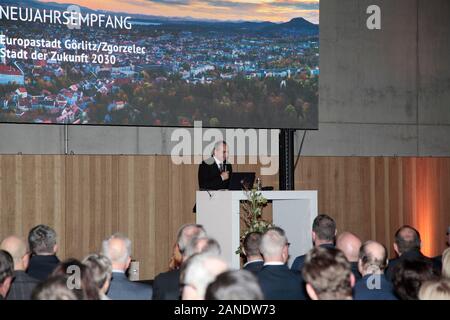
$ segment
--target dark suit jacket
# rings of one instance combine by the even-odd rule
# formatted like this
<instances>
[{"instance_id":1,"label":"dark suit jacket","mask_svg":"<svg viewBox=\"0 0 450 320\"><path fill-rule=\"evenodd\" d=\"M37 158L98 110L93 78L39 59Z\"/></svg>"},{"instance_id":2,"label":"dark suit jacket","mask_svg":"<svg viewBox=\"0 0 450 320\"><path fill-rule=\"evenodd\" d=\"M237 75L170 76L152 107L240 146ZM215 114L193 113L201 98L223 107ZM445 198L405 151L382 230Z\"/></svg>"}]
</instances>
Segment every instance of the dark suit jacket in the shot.
<instances>
[{"instance_id":1,"label":"dark suit jacket","mask_svg":"<svg viewBox=\"0 0 450 320\"><path fill-rule=\"evenodd\" d=\"M199 167L198 174L198 181L200 190L213 190L228 189L230 179L223 181L220 175L221 173L216 163L215 162L214 158L210 158L207 160L202 162ZM226 168L229 172L231 178L232 168L231 163L226 163ZM207 164L211 162L213 164Z\"/></svg>"},{"instance_id":2,"label":"dark suit jacket","mask_svg":"<svg viewBox=\"0 0 450 320\"><path fill-rule=\"evenodd\" d=\"M45 256L39 255L33 255L30 260L27 272L29 276L38 280L42 281L46 280L56 267L60 261L56 255Z\"/></svg>"},{"instance_id":3,"label":"dark suit jacket","mask_svg":"<svg viewBox=\"0 0 450 320\"><path fill-rule=\"evenodd\" d=\"M295 259L291 266L291 270L301 272L301 271L303 267L306 256L307 255L303 255L295 258ZM334 245L332 244L322 244L324 245L320 245L320 247L329 248L334 248Z\"/></svg>"},{"instance_id":4,"label":"dark suit jacket","mask_svg":"<svg viewBox=\"0 0 450 320\"><path fill-rule=\"evenodd\" d=\"M150 285L134 282L129 280L124 273L117 272L113 272L110 286L108 291L107 296L113 300L150 300L152 296L152 288Z\"/></svg>"},{"instance_id":5,"label":"dark suit jacket","mask_svg":"<svg viewBox=\"0 0 450 320\"><path fill-rule=\"evenodd\" d=\"M353 287L354 293L354 299L357 300L398 300L394 292L393 284L389 281L388 281L384 274L381 274L379 280L380 288L375 288L369 289L367 281L371 275L367 275L358 280L355 284L354 289ZM369 280L369 284L376 284L377 281Z\"/></svg>"},{"instance_id":6,"label":"dark suit jacket","mask_svg":"<svg viewBox=\"0 0 450 320\"><path fill-rule=\"evenodd\" d=\"M350 262L351 266L351 270L354 276L356 281L357 281L362 278L362 276L359 271L358 266L358 262Z\"/></svg>"},{"instance_id":7,"label":"dark suit jacket","mask_svg":"<svg viewBox=\"0 0 450 320\"><path fill-rule=\"evenodd\" d=\"M264 261L252 261L245 265L243 269L251 272L256 275L258 274L261 269L262 269L264 265Z\"/></svg>"},{"instance_id":8,"label":"dark suit jacket","mask_svg":"<svg viewBox=\"0 0 450 320\"><path fill-rule=\"evenodd\" d=\"M39 282L38 280L31 277L24 271L14 271L14 278L7 296L7 300L31 300L31 296L32 292L35 287Z\"/></svg>"},{"instance_id":9,"label":"dark suit jacket","mask_svg":"<svg viewBox=\"0 0 450 320\"><path fill-rule=\"evenodd\" d=\"M440 270L436 262L429 258L423 255L420 250L416 249L414 249L404 253L399 257L389 261L388 266L385 273L386 274L386 278L390 281L392 281L393 277L393 273L396 266L404 260L412 260L423 259L430 262L433 266L433 268L437 274L440 274Z\"/></svg>"},{"instance_id":10,"label":"dark suit jacket","mask_svg":"<svg viewBox=\"0 0 450 320\"><path fill-rule=\"evenodd\" d=\"M304 282L299 272L292 271L285 265L278 265L274 266L270 265L265 265L257 275L260 286L266 300L305 300L306 298L304 292Z\"/></svg>"},{"instance_id":11,"label":"dark suit jacket","mask_svg":"<svg viewBox=\"0 0 450 320\"><path fill-rule=\"evenodd\" d=\"M167 272L161 273L155 277L153 284L153 293L152 300L180 300L180 269L175 269L177 270L172 270Z\"/></svg>"}]
</instances>

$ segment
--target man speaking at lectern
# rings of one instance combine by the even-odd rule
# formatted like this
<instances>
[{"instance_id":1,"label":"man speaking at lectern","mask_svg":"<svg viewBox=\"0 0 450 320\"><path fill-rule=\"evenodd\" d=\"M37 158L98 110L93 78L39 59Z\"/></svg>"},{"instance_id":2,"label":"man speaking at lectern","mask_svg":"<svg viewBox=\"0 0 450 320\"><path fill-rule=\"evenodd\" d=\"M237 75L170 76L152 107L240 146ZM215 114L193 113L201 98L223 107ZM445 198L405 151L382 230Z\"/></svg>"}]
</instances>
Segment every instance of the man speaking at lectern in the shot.
<instances>
[{"instance_id":1,"label":"man speaking at lectern","mask_svg":"<svg viewBox=\"0 0 450 320\"><path fill-rule=\"evenodd\" d=\"M230 177L232 172L232 168L231 164L227 162L228 154L228 146L225 141L218 141L214 146L213 153L211 157L204 161L200 164L198 174L198 178L199 186L200 190L213 190L228 189Z\"/></svg>"}]
</instances>

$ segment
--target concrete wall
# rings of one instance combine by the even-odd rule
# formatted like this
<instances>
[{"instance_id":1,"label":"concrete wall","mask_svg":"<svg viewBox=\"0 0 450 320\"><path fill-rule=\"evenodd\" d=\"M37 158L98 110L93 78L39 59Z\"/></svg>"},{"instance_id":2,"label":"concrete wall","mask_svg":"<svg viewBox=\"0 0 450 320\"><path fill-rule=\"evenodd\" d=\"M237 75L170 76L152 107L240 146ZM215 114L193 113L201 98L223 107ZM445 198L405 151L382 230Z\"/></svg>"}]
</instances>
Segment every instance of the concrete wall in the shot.
<instances>
[{"instance_id":1,"label":"concrete wall","mask_svg":"<svg viewBox=\"0 0 450 320\"><path fill-rule=\"evenodd\" d=\"M373 155L396 156L450 156L450 0L321 0L320 9L321 74L320 79L319 130L307 132L302 154L321 156L368 156ZM173 128L96 127L92 126L69 126L67 132L68 152L79 154L169 154L174 143L170 141ZM57 154L65 152L65 134L63 126L0 124L0 153ZM374 3L381 7L382 30L367 30L366 25L366 8ZM296 148L298 148L303 132L297 131Z\"/></svg>"}]
</instances>

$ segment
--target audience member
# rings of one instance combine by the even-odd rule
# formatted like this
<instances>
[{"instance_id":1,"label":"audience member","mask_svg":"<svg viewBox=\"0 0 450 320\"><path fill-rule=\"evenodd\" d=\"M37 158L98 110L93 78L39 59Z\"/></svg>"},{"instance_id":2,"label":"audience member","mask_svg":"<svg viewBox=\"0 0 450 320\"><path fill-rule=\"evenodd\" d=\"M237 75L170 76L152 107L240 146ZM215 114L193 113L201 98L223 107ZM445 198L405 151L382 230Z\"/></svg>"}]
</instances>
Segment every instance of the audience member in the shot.
<instances>
[{"instance_id":1,"label":"audience member","mask_svg":"<svg viewBox=\"0 0 450 320\"><path fill-rule=\"evenodd\" d=\"M233 270L221 273L213 282L208 285L205 297L206 300L263 300L264 296L258 283L256 276L249 271L245 270Z\"/></svg>"},{"instance_id":2,"label":"audience member","mask_svg":"<svg viewBox=\"0 0 450 320\"><path fill-rule=\"evenodd\" d=\"M444 252L442 256L442 277L450 280L450 248L447 248Z\"/></svg>"},{"instance_id":3,"label":"audience member","mask_svg":"<svg viewBox=\"0 0 450 320\"><path fill-rule=\"evenodd\" d=\"M446 279L440 279L442 280L431 281L427 281L422 284L420 288L418 296L420 300L450 300L450 280Z\"/></svg>"},{"instance_id":4,"label":"audience member","mask_svg":"<svg viewBox=\"0 0 450 320\"><path fill-rule=\"evenodd\" d=\"M38 225L30 230L28 237L29 247L32 254L27 271L30 276L40 281L44 280L49 276L60 261L56 255L58 249L57 242L57 236L55 230L48 226L44 225Z\"/></svg>"},{"instance_id":5,"label":"audience member","mask_svg":"<svg viewBox=\"0 0 450 320\"><path fill-rule=\"evenodd\" d=\"M4 250L0 250L0 300L4 300L6 297L10 288L13 276L14 264L12 256L8 252Z\"/></svg>"},{"instance_id":6,"label":"audience member","mask_svg":"<svg viewBox=\"0 0 450 320\"><path fill-rule=\"evenodd\" d=\"M9 236L2 241L0 248L10 253L14 262L14 278L7 297L8 300L30 300L33 289L39 282L39 281L29 276L26 272L29 263L30 255L28 248L27 242L23 239L16 236Z\"/></svg>"},{"instance_id":7,"label":"audience member","mask_svg":"<svg viewBox=\"0 0 450 320\"><path fill-rule=\"evenodd\" d=\"M176 268L159 274L155 278L153 284L153 300L180 300L180 269ZM202 226L197 224L184 224L179 230L177 234L177 240L176 245L182 257L182 263L190 256L185 250L193 238L202 237L206 237L206 232Z\"/></svg>"},{"instance_id":8,"label":"audience member","mask_svg":"<svg viewBox=\"0 0 450 320\"><path fill-rule=\"evenodd\" d=\"M367 241L360 248L358 265L362 278L356 281L354 288L354 296L355 300L397 300L392 283L388 281L384 274L384 271L388 264L387 251L383 245L374 241Z\"/></svg>"},{"instance_id":9,"label":"audience member","mask_svg":"<svg viewBox=\"0 0 450 320\"><path fill-rule=\"evenodd\" d=\"M440 255L433 258L434 264L436 268L442 269L442 255ZM448 226L446 232L446 245L450 247L450 226Z\"/></svg>"},{"instance_id":10,"label":"audience member","mask_svg":"<svg viewBox=\"0 0 450 320\"><path fill-rule=\"evenodd\" d=\"M191 240L191 241L187 246L185 251L187 256L192 256L193 254L200 253L208 253L212 255L215 255L220 256L221 254L221 249L219 244L215 239L207 237L196 237Z\"/></svg>"},{"instance_id":11,"label":"audience member","mask_svg":"<svg viewBox=\"0 0 450 320\"><path fill-rule=\"evenodd\" d=\"M410 260L421 259L428 260L434 265L433 261L429 258L423 255L421 251L421 240L419 232L414 228L408 225L405 225L398 229L395 235L394 249L398 256L398 258L390 260L386 272L386 276L391 282L393 278L393 271L395 268L395 266L404 260ZM440 269L438 271L440 274Z\"/></svg>"},{"instance_id":12,"label":"audience member","mask_svg":"<svg viewBox=\"0 0 450 320\"><path fill-rule=\"evenodd\" d=\"M337 237L336 242L336 248L342 251L351 265L352 272L354 275L356 281L360 279L361 275L358 268L358 263L360 250L362 242L356 235L350 232L343 232Z\"/></svg>"},{"instance_id":13,"label":"audience member","mask_svg":"<svg viewBox=\"0 0 450 320\"><path fill-rule=\"evenodd\" d=\"M305 299L303 283L300 273L290 270L286 265L289 255L289 243L284 231L280 228L274 227L268 229L263 235L261 241L260 250L264 259L264 266L258 274L258 280L266 300L292 300Z\"/></svg>"},{"instance_id":14,"label":"audience member","mask_svg":"<svg viewBox=\"0 0 450 320\"><path fill-rule=\"evenodd\" d=\"M355 278L351 270L350 264L343 253L338 248L333 248L315 247L307 254L302 272L306 285L306 289L309 296L312 300L352 300L352 288L355 282Z\"/></svg>"},{"instance_id":15,"label":"audience member","mask_svg":"<svg viewBox=\"0 0 450 320\"><path fill-rule=\"evenodd\" d=\"M177 243L176 242L173 246L172 251L172 255L170 259L169 260L169 271L179 269L183 261L183 257L179 249L179 247Z\"/></svg>"},{"instance_id":16,"label":"audience member","mask_svg":"<svg viewBox=\"0 0 450 320\"><path fill-rule=\"evenodd\" d=\"M392 280L397 296L403 300L418 300L418 293L422 283L431 280L435 280L438 278L435 272L431 261L422 257L419 257L415 259L405 259L398 262L392 271L393 273L393 280Z\"/></svg>"},{"instance_id":17,"label":"audience member","mask_svg":"<svg viewBox=\"0 0 450 320\"><path fill-rule=\"evenodd\" d=\"M110 260L105 256L101 254L92 254L85 257L82 263L87 266L90 270L92 275L93 280L98 288L99 296L101 300L111 300L106 294L109 288L112 275L112 265Z\"/></svg>"},{"instance_id":18,"label":"audience member","mask_svg":"<svg viewBox=\"0 0 450 320\"><path fill-rule=\"evenodd\" d=\"M183 276L181 277L182 281L182 300L204 300L206 291L209 284L215 280L217 276L228 269L228 265L223 258L206 253L196 254L192 256L185 262L186 264Z\"/></svg>"},{"instance_id":19,"label":"audience member","mask_svg":"<svg viewBox=\"0 0 450 320\"><path fill-rule=\"evenodd\" d=\"M334 243L336 234L337 233L335 221L327 215L321 214L316 217L313 222L312 229L312 238L314 246L319 247L326 247L324 248L334 247ZM300 271L303 267L306 255L301 255L303 256L296 257L291 267L292 270L296 271Z\"/></svg>"},{"instance_id":20,"label":"audience member","mask_svg":"<svg viewBox=\"0 0 450 320\"><path fill-rule=\"evenodd\" d=\"M108 297L114 300L147 300L152 298L152 287L148 285L130 281L125 274L126 270L128 269L131 262L131 241L123 235L116 233L109 238L103 241L102 250L102 254L109 258L112 264L112 277L108 293L107 292Z\"/></svg>"},{"instance_id":21,"label":"audience member","mask_svg":"<svg viewBox=\"0 0 450 320\"><path fill-rule=\"evenodd\" d=\"M68 275L68 285L72 285L74 291L78 290L83 292L78 296L83 296L87 300L99 300L99 295L97 287L95 282L94 282L92 273L90 269L79 261L76 259L70 258L66 260L59 263L50 276L63 276Z\"/></svg>"},{"instance_id":22,"label":"audience member","mask_svg":"<svg viewBox=\"0 0 450 320\"><path fill-rule=\"evenodd\" d=\"M243 253L246 257L246 262L243 267L244 270L247 270L255 274L257 274L262 268L264 264L264 261L259 249L261 242L262 234L259 232L249 232L245 237L243 243L242 249Z\"/></svg>"},{"instance_id":23,"label":"audience member","mask_svg":"<svg viewBox=\"0 0 450 320\"><path fill-rule=\"evenodd\" d=\"M75 290L68 287L67 283L71 281L68 275L59 275L57 276L50 276L44 281L37 285L33 291L32 296L32 300L84 300L88 299L84 296L84 290Z\"/></svg>"}]
</instances>

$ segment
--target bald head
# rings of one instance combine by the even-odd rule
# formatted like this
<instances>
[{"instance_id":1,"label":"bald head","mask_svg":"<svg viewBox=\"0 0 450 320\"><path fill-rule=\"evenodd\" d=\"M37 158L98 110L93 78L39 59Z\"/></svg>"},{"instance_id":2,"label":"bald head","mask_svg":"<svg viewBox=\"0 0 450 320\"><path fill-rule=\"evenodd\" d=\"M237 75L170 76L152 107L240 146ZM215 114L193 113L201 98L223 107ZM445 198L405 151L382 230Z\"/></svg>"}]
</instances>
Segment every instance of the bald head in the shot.
<instances>
[{"instance_id":1,"label":"bald head","mask_svg":"<svg viewBox=\"0 0 450 320\"><path fill-rule=\"evenodd\" d=\"M360 272L363 276L369 274L379 273L383 273L386 267L388 262L387 257L387 251L384 245L375 241L370 240L366 242L362 245L360 250L358 267Z\"/></svg>"},{"instance_id":2,"label":"bald head","mask_svg":"<svg viewBox=\"0 0 450 320\"><path fill-rule=\"evenodd\" d=\"M127 238L119 234L115 234L108 239L103 241L102 253L111 260L112 268L116 270L121 270L125 271L128 267L131 261L131 241Z\"/></svg>"},{"instance_id":3,"label":"bald head","mask_svg":"<svg viewBox=\"0 0 450 320\"><path fill-rule=\"evenodd\" d=\"M10 253L13 259L14 263L14 269L17 270L25 271L28 266L29 256L28 246L26 241L19 237L13 235L6 238L2 241L0 245L0 249L4 250Z\"/></svg>"},{"instance_id":4,"label":"bald head","mask_svg":"<svg viewBox=\"0 0 450 320\"><path fill-rule=\"evenodd\" d=\"M361 245L361 240L354 234L350 232L342 232L337 238L336 243L336 247L342 251L346 257L349 262L357 262L359 257L359 253Z\"/></svg>"}]
</instances>

